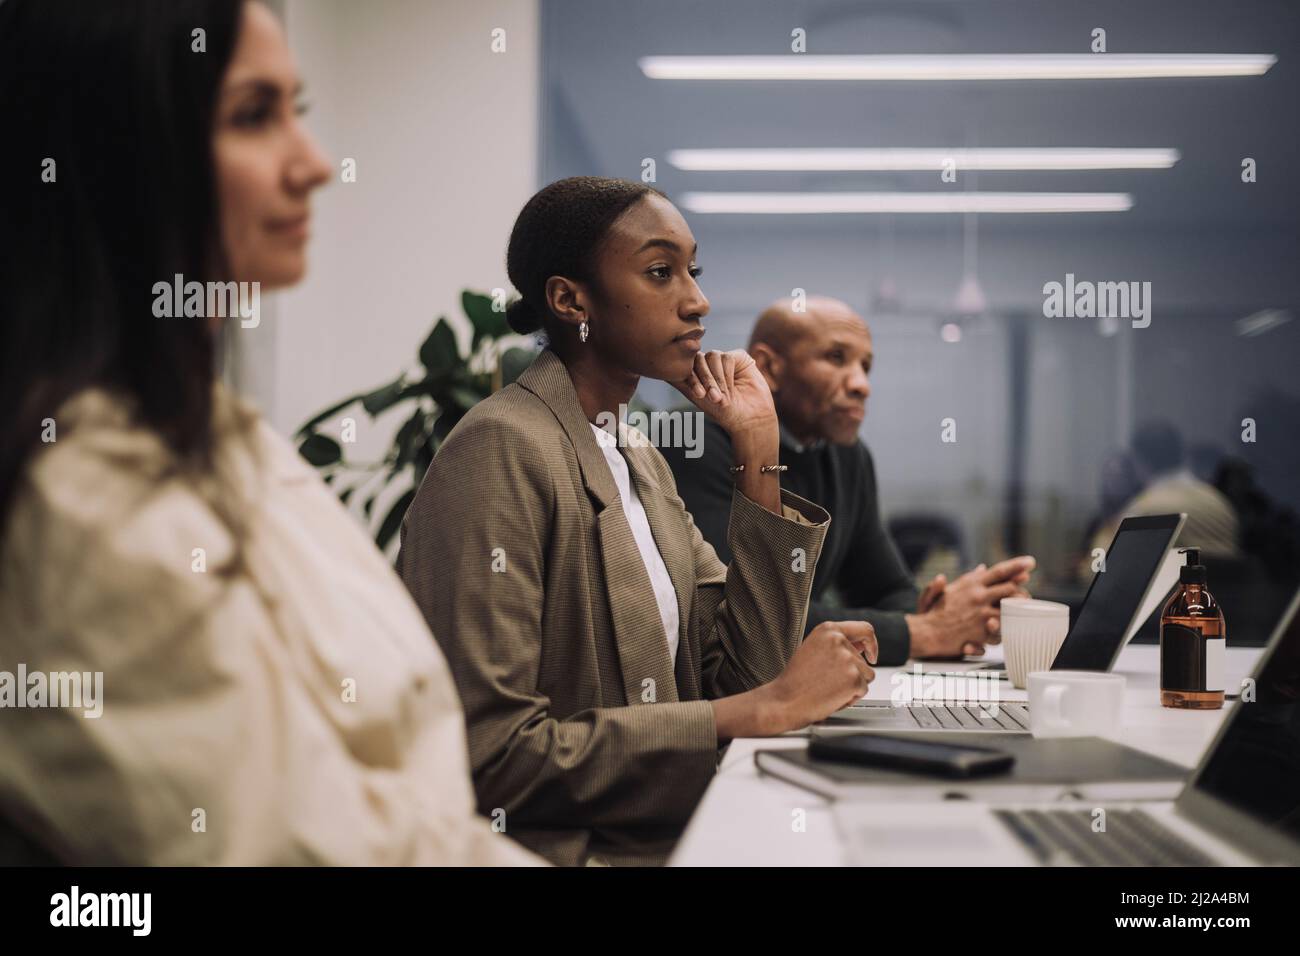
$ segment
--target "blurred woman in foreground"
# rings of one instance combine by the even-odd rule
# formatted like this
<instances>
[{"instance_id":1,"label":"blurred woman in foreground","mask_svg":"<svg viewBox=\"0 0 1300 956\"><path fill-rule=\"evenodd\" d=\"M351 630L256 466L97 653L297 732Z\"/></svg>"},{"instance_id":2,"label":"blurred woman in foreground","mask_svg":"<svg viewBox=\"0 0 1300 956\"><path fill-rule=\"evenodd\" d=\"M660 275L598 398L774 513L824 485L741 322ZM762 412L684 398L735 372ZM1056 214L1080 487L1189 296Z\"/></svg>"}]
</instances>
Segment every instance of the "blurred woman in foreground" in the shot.
<instances>
[{"instance_id":1,"label":"blurred woman in foreground","mask_svg":"<svg viewBox=\"0 0 1300 956\"><path fill-rule=\"evenodd\" d=\"M0 816L63 862L123 864L488 864L536 861L474 814L460 706L446 665L417 610L380 554L307 465L245 405L213 382L217 333L241 334L221 283L235 282L245 304L303 277L311 193L328 179L331 168L299 120L299 81L279 25L265 5L237 0L10 0L0 5L0 119L8 135L0 157L0 217L7 225L0 262L4 338L0 374L0 671L56 675L49 692L80 675L80 698L0 711ZM206 292L178 312L166 287L199 282Z\"/></svg>"}]
</instances>

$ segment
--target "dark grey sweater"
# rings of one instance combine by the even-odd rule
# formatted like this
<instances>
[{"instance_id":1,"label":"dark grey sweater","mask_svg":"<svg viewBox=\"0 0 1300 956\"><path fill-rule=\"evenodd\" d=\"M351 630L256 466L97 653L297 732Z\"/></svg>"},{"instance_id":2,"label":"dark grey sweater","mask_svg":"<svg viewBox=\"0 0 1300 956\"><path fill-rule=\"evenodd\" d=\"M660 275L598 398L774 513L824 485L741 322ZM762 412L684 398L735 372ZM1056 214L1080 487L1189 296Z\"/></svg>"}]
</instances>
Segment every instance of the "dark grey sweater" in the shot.
<instances>
[{"instance_id":1,"label":"dark grey sweater","mask_svg":"<svg viewBox=\"0 0 1300 956\"><path fill-rule=\"evenodd\" d=\"M827 620L867 620L874 626L880 648L880 666L900 665L909 657L910 637L904 614L915 612L919 592L880 519L873 462L867 447L860 441L849 447L826 443L799 452L783 434L780 462L789 468L781 477L781 487L824 507L833 516L815 572L807 625L808 630ZM729 469L733 462L729 438L716 422L706 421L701 458L687 458L683 448L660 448L674 473L678 490L700 531L725 564L731 561L727 538L733 482ZM830 602L832 588L841 605Z\"/></svg>"}]
</instances>

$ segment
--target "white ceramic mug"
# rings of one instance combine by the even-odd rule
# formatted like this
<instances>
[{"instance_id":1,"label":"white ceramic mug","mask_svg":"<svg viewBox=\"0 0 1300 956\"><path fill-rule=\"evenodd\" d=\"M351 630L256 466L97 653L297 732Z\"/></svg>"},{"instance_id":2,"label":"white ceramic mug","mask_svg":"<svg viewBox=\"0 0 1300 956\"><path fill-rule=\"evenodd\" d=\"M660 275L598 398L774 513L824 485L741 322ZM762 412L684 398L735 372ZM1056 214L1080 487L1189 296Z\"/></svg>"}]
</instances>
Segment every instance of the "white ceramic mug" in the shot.
<instances>
[{"instance_id":1,"label":"white ceramic mug","mask_svg":"<svg viewBox=\"0 0 1300 956\"><path fill-rule=\"evenodd\" d=\"M1015 688L1025 689L1027 676L1030 672L1049 669L1069 630L1069 610L1066 604L1029 598L1004 598L1000 603L1000 632L1008 678Z\"/></svg>"},{"instance_id":2,"label":"white ceramic mug","mask_svg":"<svg viewBox=\"0 0 1300 956\"><path fill-rule=\"evenodd\" d=\"M1028 677L1029 714L1032 735L1036 738L1102 736L1110 735L1120 726L1124 700L1125 678L1118 674L1090 671L1050 670L1031 673Z\"/></svg>"}]
</instances>

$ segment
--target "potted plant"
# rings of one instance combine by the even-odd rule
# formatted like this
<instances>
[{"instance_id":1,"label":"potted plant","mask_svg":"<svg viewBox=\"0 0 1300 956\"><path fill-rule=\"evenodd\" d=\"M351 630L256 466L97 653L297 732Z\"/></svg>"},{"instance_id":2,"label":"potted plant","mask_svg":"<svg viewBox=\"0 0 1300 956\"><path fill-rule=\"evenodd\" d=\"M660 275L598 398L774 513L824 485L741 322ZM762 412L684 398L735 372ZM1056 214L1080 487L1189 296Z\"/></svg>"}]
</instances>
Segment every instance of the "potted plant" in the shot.
<instances>
[{"instance_id":1,"label":"potted plant","mask_svg":"<svg viewBox=\"0 0 1300 956\"><path fill-rule=\"evenodd\" d=\"M465 290L460 301L472 332L468 352L461 351L455 332L444 316L439 318L418 350L418 367L367 393L354 394L316 413L295 432L301 455L321 472L343 503L354 508L357 500L381 550L387 550L439 445L473 405L516 378L532 361L537 351L516 347L503 347L502 339L515 336L505 321L504 300ZM378 461L362 462L346 459L343 444L319 430L322 424L354 410L355 405L373 420L393 408L404 406L410 411L396 431L384 455ZM409 473L412 484L390 505L376 529L372 512L377 501Z\"/></svg>"}]
</instances>

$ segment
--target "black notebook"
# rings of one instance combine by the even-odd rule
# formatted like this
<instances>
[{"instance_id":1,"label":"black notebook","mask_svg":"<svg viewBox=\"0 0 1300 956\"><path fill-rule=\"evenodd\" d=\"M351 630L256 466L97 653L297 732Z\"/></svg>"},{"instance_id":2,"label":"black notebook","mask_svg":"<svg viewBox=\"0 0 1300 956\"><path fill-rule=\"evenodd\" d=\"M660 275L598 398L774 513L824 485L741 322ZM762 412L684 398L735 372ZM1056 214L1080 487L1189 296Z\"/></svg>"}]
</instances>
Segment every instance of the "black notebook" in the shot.
<instances>
[{"instance_id":1,"label":"black notebook","mask_svg":"<svg viewBox=\"0 0 1300 956\"><path fill-rule=\"evenodd\" d=\"M1111 741L1093 737L1041 739L1022 734L938 733L910 733L907 738L985 747L1013 754L1016 762L1007 774L964 780L946 780L899 770L812 759L804 747L756 751L755 762L760 771L830 799L859 799L896 802L966 798L981 800L1048 801L1067 799L1174 799L1188 774L1188 769Z\"/></svg>"}]
</instances>

